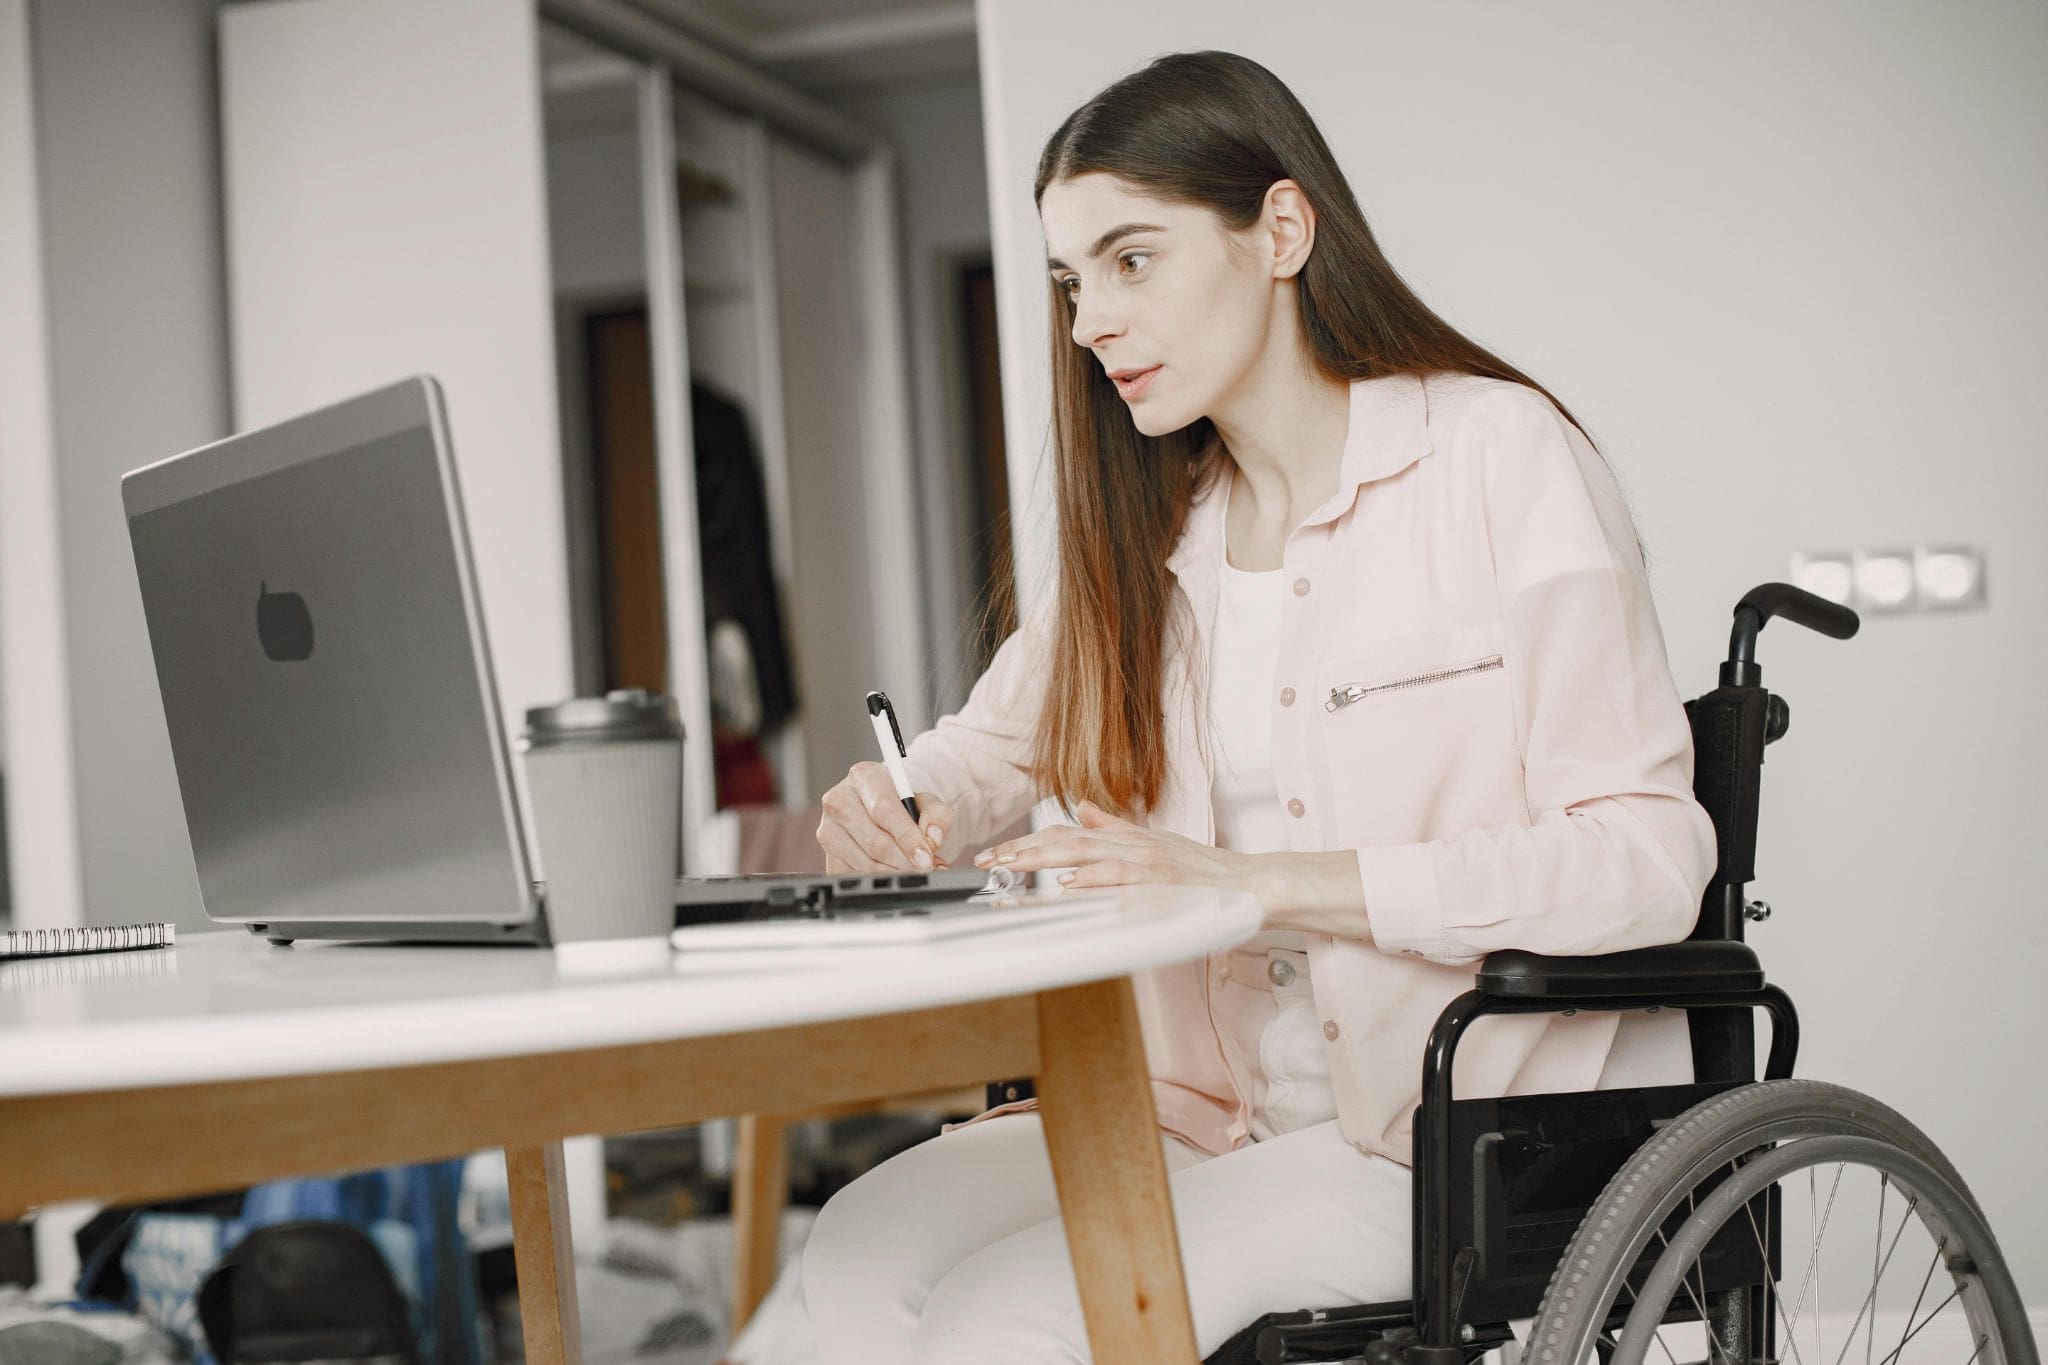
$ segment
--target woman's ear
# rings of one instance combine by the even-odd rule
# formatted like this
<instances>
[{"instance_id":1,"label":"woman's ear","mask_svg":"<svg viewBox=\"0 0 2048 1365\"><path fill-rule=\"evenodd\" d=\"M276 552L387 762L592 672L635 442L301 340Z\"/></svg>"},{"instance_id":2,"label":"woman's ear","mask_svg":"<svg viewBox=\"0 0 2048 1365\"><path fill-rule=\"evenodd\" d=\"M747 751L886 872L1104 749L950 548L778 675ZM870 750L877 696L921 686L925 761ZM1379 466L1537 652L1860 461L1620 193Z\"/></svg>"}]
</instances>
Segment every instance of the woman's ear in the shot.
<instances>
[{"instance_id":1,"label":"woman's ear","mask_svg":"<svg viewBox=\"0 0 2048 1365\"><path fill-rule=\"evenodd\" d=\"M1292 278L1304 267L1313 249L1316 224L1314 208L1297 182L1291 179L1281 179L1269 186L1265 194L1261 225L1272 244L1272 270L1275 279Z\"/></svg>"}]
</instances>

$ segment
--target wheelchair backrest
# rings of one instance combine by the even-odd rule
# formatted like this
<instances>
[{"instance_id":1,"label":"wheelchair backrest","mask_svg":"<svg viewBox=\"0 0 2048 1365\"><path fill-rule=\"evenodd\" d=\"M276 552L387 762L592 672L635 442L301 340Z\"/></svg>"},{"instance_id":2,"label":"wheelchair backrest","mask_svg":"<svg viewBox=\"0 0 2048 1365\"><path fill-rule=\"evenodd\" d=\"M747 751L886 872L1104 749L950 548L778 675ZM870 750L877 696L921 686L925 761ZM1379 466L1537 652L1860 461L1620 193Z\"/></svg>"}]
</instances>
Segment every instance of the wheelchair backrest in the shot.
<instances>
[{"instance_id":1,"label":"wheelchair backrest","mask_svg":"<svg viewBox=\"0 0 2048 1365\"><path fill-rule=\"evenodd\" d=\"M1691 940L1742 940L1744 887L1754 878L1760 787L1770 695L1762 686L1722 686L1684 704L1692 732L1695 752L1694 794L1711 817L1716 831L1718 854L1716 870L1704 894L1699 918Z\"/></svg>"}]
</instances>

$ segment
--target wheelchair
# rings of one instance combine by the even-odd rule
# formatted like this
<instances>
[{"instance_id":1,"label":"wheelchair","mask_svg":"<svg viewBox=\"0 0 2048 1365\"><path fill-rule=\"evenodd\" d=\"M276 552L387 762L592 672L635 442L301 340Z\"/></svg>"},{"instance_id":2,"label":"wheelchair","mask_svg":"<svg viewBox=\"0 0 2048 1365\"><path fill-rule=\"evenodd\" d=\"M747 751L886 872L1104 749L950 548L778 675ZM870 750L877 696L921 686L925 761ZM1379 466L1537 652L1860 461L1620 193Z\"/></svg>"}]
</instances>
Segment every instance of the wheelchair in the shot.
<instances>
[{"instance_id":1,"label":"wheelchair","mask_svg":"<svg viewBox=\"0 0 2048 1365\"><path fill-rule=\"evenodd\" d=\"M1926 1354L1954 1355L1957 1365L2038 1365L2026 1311L1982 1210L1951 1163L1907 1120L1875 1100L1835 1085L1792 1078L1798 1022L1790 997L1767 981L1743 925L1769 917L1769 904L1744 897L1753 875L1763 749L1788 731L1789 705L1762 687L1756 637L1774 615L1840 640L1859 629L1856 612L1785 583L1763 583L1740 599L1718 688L1684 704L1696 747L1695 793L1716 826L1719 862L1687 942L1574 959L1507 950L1484 958L1473 987L1443 1010L1424 1049L1421 1102L1414 1127L1413 1300L1266 1314L1212 1353L1204 1365L1467 1365L1498 1349L1507 1365L1692 1365L1890 1365ZM1692 1085L1454 1100L1451 1063L1465 1030L1488 1014L1685 1009L1695 1063ZM1823 1308L1821 1255L1830 1224L1854 1229L1855 1245L1825 1264L1832 1313ZM1773 1022L1763 1079L1755 1078L1754 1011ZM992 1099L1019 1094L1014 1084L992 1088ZM1802 1240L1788 1256L1787 1227Z\"/></svg>"}]
</instances>

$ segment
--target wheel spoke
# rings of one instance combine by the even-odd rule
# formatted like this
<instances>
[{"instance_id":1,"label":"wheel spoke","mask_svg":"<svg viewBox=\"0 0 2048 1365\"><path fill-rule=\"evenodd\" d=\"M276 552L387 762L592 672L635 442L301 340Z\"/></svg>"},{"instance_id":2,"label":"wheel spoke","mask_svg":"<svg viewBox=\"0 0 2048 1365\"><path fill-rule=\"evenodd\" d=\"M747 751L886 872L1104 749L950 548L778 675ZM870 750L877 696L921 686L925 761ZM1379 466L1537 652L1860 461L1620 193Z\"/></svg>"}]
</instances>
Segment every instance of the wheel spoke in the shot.
<instances>
[{"instance_id":1,"label":"wheel spoke","mask_svg":"<svg viewBox=\"0 0 2048 1365\"><path fill-rule=\"evenodd\" d=\"M1892 1365L1906 1344L1938 1316L1941 1310L1961 1293L1960 1287L1954 1290L1917 1325L1910 1325L1908 1331L1897 1348L1881 1361L1877 1365Z\"/></svg>"},{"instance_id":2,"label":"wheel spoke","mask_svg":"<svg viewBox=\"0 0 2048 1365\"><path fill-rule=\"evenodd\" d=\"M1661 1334L1661 1326L1652 1328L1652 1338L1656 1343L1665 1356L1670 1365L1679 1365Z\"/></svg>"},{"instance_id":3,"label":"wheel spoke","mask_svg":"<svg viewBox=\"0 0 2048 1365\"><path fill-rule=\"evenodd\" d=\"M1880 1204L1875 1225L1876 1233L1873 1245L1874 1273L1871 1299L1866 1301L1866 1307L1875 1298L1878 1284L1881 1280L1883 1266L1877 1263L1877 1239L1881 1237L1885 1201L1888 1191L1889 1173L1881 1173ZM1866 1365L1871 1365L1874 1353L1874 1335L1876 1315L1873 1311L1870 1317L1869 1328L1866 1333ZM1853 1337L1853 1328L1849 1336Z\"/></svg>"},{"instance_id":4,"label":"wheel spoke","mask_svg":"<svg viewBox=\"0 0 2048 1365\"><path fill-rule=\"evenodd\" d=\"M1820 1238L1816 1237L1793 1315L1794 1329L1803 1308L1808 1289L1816 1272L1821 1246ZM1821 1226L1821 1220L1816 1219L1817 1205L1816 1185L1817 1179L1817 1167L1809 1167L1809 1227L1816 1229Z\"/></svg>"},{"instance_id":5,"label":"wheel spoke","mask_svg":"<svg viewBox=\"0 0 2048 1365\"><path fill-rule=\"evenodd\" d=\"M1745 1202L1744 1208L1762 1259L1766 1291L1776 1318L1785 1328L1785 1344L1791 1351L1794 1365L1803 1365L1795 1337L1786 1316L1782 1298L1777 1292L1777 1281L1771 1270L1769 1241L1763 1230L1758 1228L1754 1211L1749 1202ZM1767 1186L1766 1199L1770 1195Z\"/></svg>"},{"instance_id":6,"label":"wheel spoke","mask_svg":"<svg viewBox=\"0 0 2048 1365\"><path fill-rule=\"evenodd\" d=\"M1709 1315L1705 1320L1705 1334L1708 1345L1708 1358L1710 1365L1717 1353L1729 1365L1738 1365L1738 1358L1733 1354L1730 1344L1719 1339L1716 1320ZM1706 1278L1702 1261L1696 1257L1692 1270L1698 1273L1701 1295L1709 1294L1706 1286Z\"/></svg>"},{"instance_id":7,"label":"wheel spoke","mask_svg":"<svg viewBox=\"0 0 2048 1365\"><path fill-rule=\"evenodd\" d=\"M1678 1365L1667 1344L1662 1340L1661 1333L1657 1328L1652 1328L1652 1338L1664 1353L1670 1365ZM1640 1294L1627 1275L1623 1275L1623 1287L1628 1290L1630 1300L1632 1304L1640 1298ZM1610 1344L1619 1349L1619 1343L1616 1339L1609 1337Z\"/></svg>"},{"instance_id":8,"label":"wheel spoke","mask_svg":"<svg viewBox=\"0 0 2048 1365\"><path fill-rule=\"evenodd\" d=\"M1708 1347L1708 1361L1712 1362L1718 1345L1710 1316L1698 1293L1694 1291L1692 1283L1692 1273L1689 1269L1680 1279L1705 1330ZM1668 1254L1669 1241L1660 1227L1656 1234ZM1699 1264L1695 1260L1694 1267Z\"/></svg>"},{"instance_id":9,"label":"wheel spoke","mask_svg":"<svg viewBox=\"0 0 2048 1365\"><path fill-rule=\"evenodd\" d=\"M1882 1261L1876 1268L1871 1289L1860 1308L1855 1320L1845 1335L1844 1345L1834 1365L1841 1365L1853 1343L1854 1332L1861 1326L1866 1312L1871 1312L1872 1332L1874 1336L1875 1314L1872 1310L1883 1270L1888 1264L1906 1227L1911 1220L1918 1201L1916 1195L1909 1203ZM1881 1221L1878 1232L1881 1237Z\"/></svg>"},{"instance_id":10,"label":"wheel spoke","mask_svg":"<svg viewBox=\"0 0 2048 1365\"><path fill-rule=\"evenodd\" d=\"M1820 1266L1820 1253L1825 1239L1817 1234L1816 1239L1814 1265L1814 1300L1816 1312L1814 1320L1816 1355L1817 1359L1824 1358L1824 1342L1822 1330L1825 1319L1824 1299ZM1829 1205L1830 1212L1845 1169L1845 1163L1838 1163L1834 1181L1831 1186Z\"/></svg>"},{"instance_id":11,"label":"wheel spoke","mask_svg":"<svg viewBox=\"0 0 2048 1365\"><path fill-rule=\"evenodd\" d=\"M1707 1365L1713 1365L1717 1349L1723 1357L1727 1357L1727 1350L1718 1340L1712 1320L1698 1296L1692 1293L1690 1280L1693 1272L1699 1271L1700 1293L1705 1294L1705 1277L1700 1261L1696 1258L1690 1271L1683 1277L1696 1308L1700 1311L1708 1349ZM1697 1213L1697 1186L1687 1190L1688 1220ZM1731 1359L1728 1365L1736 1365Z\"/></svg>"},{"instance_id":12,"label":"wheel spoke","mask_svg":"<svg viewBox=\"0 0 2048 1365\"><path fill-rule=\"evenodd\" d=\"M1788 1334L1794 1329L1801 1316L1809 1288L1816 1289L1816 1323L1821 1312L1817 1291L1818 1263L1826 1229L1839 1188L1843 1167L1839 1165L1825 1210L1821 1214L1818 1229L1815 1234L1813 1249L1788 1326ZM1809 1167L1810 1220L1816 1200L1814 1189L1814 1168ZM1819 1349L1817 1336L1817 1354Z\"/></svg>"},{"instance_id":13,"label":"wheel spoke","mask_svg":"<svg viewBox=\"0 0 2048 1365\"><path fill-rule=\"evenodd\" d=\"M1941 1264L1946 1252L1946 1236L1937 1239L1935 1254L1931 1261L1913 1305L1906 1317L1907 1328L1909 1332L1913 1321L1918 1312L1935 1269ZM1903 1333L1899 1345L1886 1357L1888 1361L1897 1357L1903 1350L1909 1336Z\"/></svg>"},{"instance_id":14,"label":"wheel spoke","mask_svg":"<svg viewBox=\"0 0 2048 1365\"><path fill-rule=\"evenodd\" d=\"M1670 1365L1679 1365L1661 1334L1661 1324L1652 1327L1651 1332L1652 1339L1663 1353Z\"/></svg>"}]
</instances>

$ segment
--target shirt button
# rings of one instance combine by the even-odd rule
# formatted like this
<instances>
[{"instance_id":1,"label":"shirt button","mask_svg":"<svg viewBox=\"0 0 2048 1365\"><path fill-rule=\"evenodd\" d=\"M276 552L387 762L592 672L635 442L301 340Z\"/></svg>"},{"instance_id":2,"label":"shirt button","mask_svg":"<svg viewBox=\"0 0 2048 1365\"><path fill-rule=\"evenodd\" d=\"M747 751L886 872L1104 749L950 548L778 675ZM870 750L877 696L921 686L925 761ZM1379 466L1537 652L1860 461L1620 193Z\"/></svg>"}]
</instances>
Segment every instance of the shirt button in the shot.
<instances>
[{"instance_id":1,"label":"shirt button","mask_svg":"<svg viewBox=\"0 0 2048 1365\"><path fill-rule=\"evenodd\" d=\"M1325 1020L1322 1025L1322 1032L1327 1040L1335 1041L1339 1036L1339 1027L1335 1020Z\"/></svg>"},{"instance_id":2,"label":"shirt button","mask_svg":"<svg viewBox=\"0 0 2048 1365\"><path fill-rule=\"evenodd\" d=\"M1295 798L1288 801L1287 808L1291 816L1299 818L1305 814L1305 807L1301 800Z\"/></svg>"},{"instance_id":3,"label":"shirt button","mask_svg":"<svg viewBox=\"0 0 2048 1365\"><path fill-rule=\"evenodd\" d=\"M1296 978L1296 971L1292 964L1284 959L1275 959L1269 964L1268 971L1269 979L1277 986L1287 986Z\"/></svg>"},{"instance_id":4,"label":"shirt button","mask_svg":"<svg viewBox=\"0 0 2048 1365\"><path fill-rule=\"evenodd\" d=\"M1310 589L1309 579L1299 576L1294 582L1292 586L1293 593L1298 597L1306 596Z\"/></svg>"},{"instance_id":5,"label":"shirt button","mask_svg":"<svg viewBox=\"0 0 2048 1365\"><path fill-rule=\"evenodd\" d=\"M1280 702L1283 707L1288 707L1294 704L1296 697L1295 689L1287 687L1280 692Z\"/></svg>"}]
</instances>

